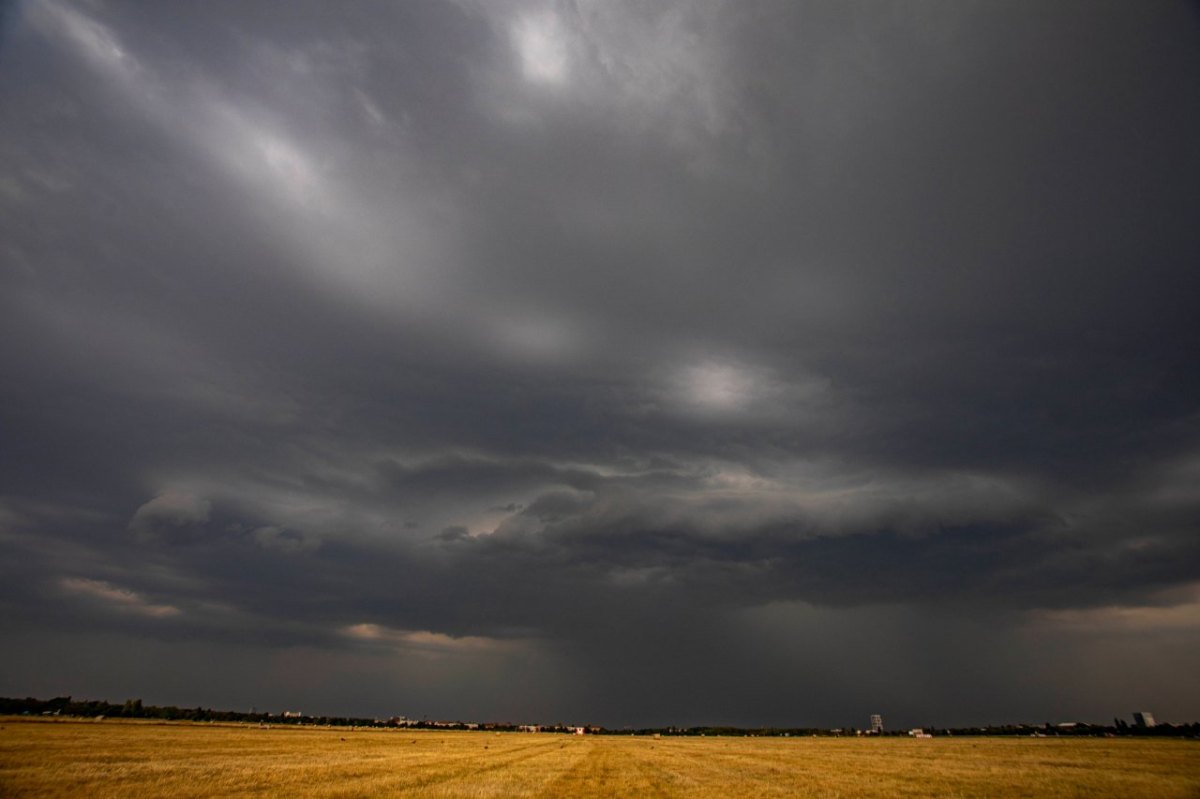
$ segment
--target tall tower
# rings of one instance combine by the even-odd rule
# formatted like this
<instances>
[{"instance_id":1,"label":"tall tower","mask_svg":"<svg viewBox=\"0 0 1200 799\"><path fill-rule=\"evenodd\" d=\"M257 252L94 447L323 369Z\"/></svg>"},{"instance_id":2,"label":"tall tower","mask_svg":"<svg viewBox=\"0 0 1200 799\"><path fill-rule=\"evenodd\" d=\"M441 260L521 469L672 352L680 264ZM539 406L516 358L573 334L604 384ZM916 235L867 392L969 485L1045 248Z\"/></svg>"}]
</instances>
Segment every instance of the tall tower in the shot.
<instances>
[{"instance_id":1,"label":"tall tower","mask_svg":"<svg viewBox=\"0 0 1200 799\"><path fill-rule=\"evenodd\" d=\"M881 734L883 731L883 727L882 716L879 714L872 714L870 717L870 728L872 733L877 734Z\"/></svg>"},{"instance_id":2,"label":"tall tower","mask_svg":"<svg viewBox=\"0 0 1200 799\"><path fill-rule=\"evenodd\" d=\"M1141 711L1143 712L1136 712L1132 714L1134 719L1135 725L1140 728L1153 728L1156 723L1151 712Z\"/></svg>"}]
</instances>

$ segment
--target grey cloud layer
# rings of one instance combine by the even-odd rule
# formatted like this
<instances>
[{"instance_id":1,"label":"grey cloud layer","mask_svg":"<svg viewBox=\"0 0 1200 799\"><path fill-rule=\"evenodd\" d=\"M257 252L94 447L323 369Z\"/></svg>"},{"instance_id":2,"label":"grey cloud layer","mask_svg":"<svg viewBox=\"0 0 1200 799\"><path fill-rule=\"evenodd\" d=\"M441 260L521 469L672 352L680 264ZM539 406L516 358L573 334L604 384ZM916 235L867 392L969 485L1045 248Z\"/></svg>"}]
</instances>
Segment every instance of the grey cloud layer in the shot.
<instances>
[{"instance_id":1,"label":"grey cloud layer","mask_svg":"<svg viewBox=\"0 0 1200 799\"><path fill-rule=\"evenodd\" d=\"M333 673L370 673L381 689L442 714L473 712L453 682L490 668L540 712L590 714L608 721L843 721L863 701L837 675L853 668L818 649L837 639L856 663L884 628L910 629L913 644L890 643L897 670L916 675L934 651L943 658L924 707L979 718L1011 706L1022 689L993 662L999 649L1032 654L1057 629L1056 665L1124 646L1128 613L1146 613L1155 649L1179 667L1159 686L1121 685L1122 702L1167 696L1194 715L1200 699L1181 679L1200 657L1197 325L1200 45L1195 8L1184 4L1023 5L414 3L391 7L247 4L153 7L45 2L9 12L0 35L0 360L0 537L5 625L47 653L88 628L109 665L77 694L139 672L114 654L121 636L154 641L167 662L196 637L245 664L302 647ZM988 698L956 706L955 672L986 674ZM821 701L789 692L786 663L833 690ZM1062 712L1106 714L1099 690L1074 692ZM21 692L39 670L15 664L0 687ZM327 695L378 713L361 692L326 686ZM483 713L519 707L469 693ZM706 685L731 685L724 698L694 702ZM412 678L407 690L383 675L383 661ZM1118 672L1090 666L1111 696ZM666 691L654 673L689 672Z\"/></svg>"}]
</instances>

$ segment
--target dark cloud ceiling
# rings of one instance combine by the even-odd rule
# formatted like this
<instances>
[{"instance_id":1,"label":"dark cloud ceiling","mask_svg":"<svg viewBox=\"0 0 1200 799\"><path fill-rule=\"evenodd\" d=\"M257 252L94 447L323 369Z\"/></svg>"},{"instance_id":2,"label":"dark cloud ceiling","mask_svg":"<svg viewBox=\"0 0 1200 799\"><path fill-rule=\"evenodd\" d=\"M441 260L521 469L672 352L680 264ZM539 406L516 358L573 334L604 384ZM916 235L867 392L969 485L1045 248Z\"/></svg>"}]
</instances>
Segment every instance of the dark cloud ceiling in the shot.
<instances>
[{"instance_id":1,"label":"dark cloud ceiling","mask_svg":"<svg viewBox=\"0 0 1200 799\"><path fill-rule=\"evenodd\" d=\"M0 36L0 363L0 539L4 624L27 653L0 673L0 689L11 692L158 692L178 702L324 703L329 711L579 715L607 722L852 723L871 708L965 723L1015 712L1107 715L1157 701L1160 715L1200 713L1188 675L1200 664L1199 270L1200 33L1194 4L490 3L151 5L45 2L8 6ZM157 677L122 654L133 641L181 676L206 646L224 677ZM70 640L91 641L91 665L46 667ZM305 682L255 678L284 662L319 675ZM892 676L862 670L882 650Z\"/></svg>"}]
</instances>

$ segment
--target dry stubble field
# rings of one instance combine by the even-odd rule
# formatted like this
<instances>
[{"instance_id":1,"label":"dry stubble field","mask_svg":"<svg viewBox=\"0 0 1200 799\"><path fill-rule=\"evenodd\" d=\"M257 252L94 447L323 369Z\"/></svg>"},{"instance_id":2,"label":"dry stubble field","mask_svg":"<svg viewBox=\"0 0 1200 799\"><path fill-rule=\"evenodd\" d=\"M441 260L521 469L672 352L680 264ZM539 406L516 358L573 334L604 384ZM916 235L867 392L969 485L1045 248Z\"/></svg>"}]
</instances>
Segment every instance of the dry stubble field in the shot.
<instances>
[{"instance_id":1,"label":"dry stubble field","mask_svg":"<svg viewBox=\"0 0 1200 799\"><path fill-rule=\"evenodd\" d=\"M207 724L24 720L0 720L0 796L7 797L411 796L420 797L985 797L1200 798L1200 742L1171 740L1057 739L829 739L584 737L544 734L278 728Z\"/></svg>"}]
</instances>

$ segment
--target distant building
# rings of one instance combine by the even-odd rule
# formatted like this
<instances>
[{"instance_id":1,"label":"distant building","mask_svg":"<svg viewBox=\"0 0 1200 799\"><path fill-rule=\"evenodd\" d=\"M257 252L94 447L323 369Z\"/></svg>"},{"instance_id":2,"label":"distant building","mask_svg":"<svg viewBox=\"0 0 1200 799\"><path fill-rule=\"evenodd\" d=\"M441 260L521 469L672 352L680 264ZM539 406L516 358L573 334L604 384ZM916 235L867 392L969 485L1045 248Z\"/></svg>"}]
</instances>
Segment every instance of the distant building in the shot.
<instances>
[{"instance_id":1,"label":"distant building","mask_svg":"<svg viewBox=\"0 0 1200 799\"><path fill-rule=\"evenodd\" d=\"M1143 712L1134 712L1133 715L1135 726L1142 728L1152 728L1157 725L1151 712L1141 711Z\"/></svg>"},{"instance_id":2,"label":"distant building","mask_svg":"<svg viewBox=\"0 0 1200 799\"><path fill-rule=\"evenodd\" d=\"M879 714L872 714L870 717L870 731L875 734L881 734L884 728L883 727L882 716Z\"/></svg>"},{"instance_id":3,"label":"distant building","mask_svg":"<svg viewBox=\"0 0 1200 799\"><path fill-rule=\"evenodd\" d=\"M285 718L302 718L304 714L300 711L284 711L281 715Z\"/></svg>"}]
</instances>

